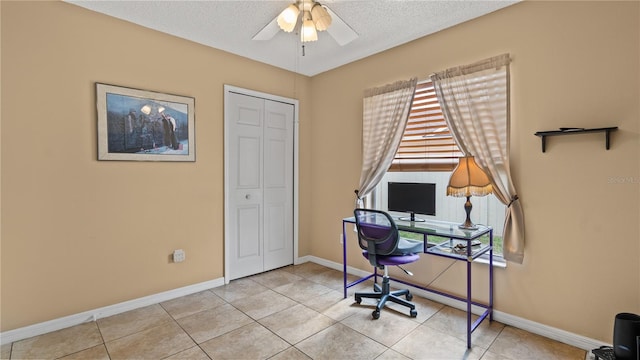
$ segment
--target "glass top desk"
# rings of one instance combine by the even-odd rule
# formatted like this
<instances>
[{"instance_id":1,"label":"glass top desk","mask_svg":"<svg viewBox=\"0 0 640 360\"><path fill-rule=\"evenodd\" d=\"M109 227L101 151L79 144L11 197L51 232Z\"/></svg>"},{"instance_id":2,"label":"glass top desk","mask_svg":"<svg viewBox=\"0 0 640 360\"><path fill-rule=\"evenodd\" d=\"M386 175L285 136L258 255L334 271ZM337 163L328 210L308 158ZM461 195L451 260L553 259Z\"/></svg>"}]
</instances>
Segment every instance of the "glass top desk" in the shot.
<instances>
[{"instance_id":1,"label":"glass top desk","mask_svg":"<svg viewBox=\"0 0 640 360\"><path fill-rule=\"evenodd\" d=\"M471 334L487 316L489 321L493 321L493 228L479 225L477 230L469 230L459 229L458 224L450 222L431 220L419 222L402 221L393 216L399 230L422 235L424 243L423 253L430 255L440 256L466 262L466 286L466 296L459 296L431 288L411 283L398 279L390 278L394 281L466 303L467 321L467 347L471 349ZM488 304L484 304L473 300L471 292L472 262L485 254L488 254L489 287ZM343 218L342 244L343 248L343 268L344 298L347 298L347 289L362 282L372 278L377 282L377 277L381 276L374 267L373 273L350 283L347 282L347 228L349 224L355 224L355 217ZM471 323L472 305L485 310L475 322ZM478 239L488 236L488 242L479 243Z\"/></svg>"}]
</instances>

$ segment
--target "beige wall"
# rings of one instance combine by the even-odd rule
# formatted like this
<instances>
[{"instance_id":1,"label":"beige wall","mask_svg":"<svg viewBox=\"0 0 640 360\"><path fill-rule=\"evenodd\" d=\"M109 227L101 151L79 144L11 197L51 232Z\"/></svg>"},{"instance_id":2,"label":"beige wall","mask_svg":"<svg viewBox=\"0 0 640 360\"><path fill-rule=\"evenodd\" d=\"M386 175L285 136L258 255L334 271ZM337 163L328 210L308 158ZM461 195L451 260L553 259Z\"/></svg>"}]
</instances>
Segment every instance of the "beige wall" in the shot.
<instances>
[{"instance_id":1,"label":"beige wall","mask_svg":"<svg viewBox=\"0 0 640 360\"><path fill-rule=\"evenodd\" d=\"M340 218L350 215L353 205L353 190L358 186L361 151L360 133L363 90L413 76L424 78L436 71L505 53L511 53L512 115L511 148L513 176L524 208L526 221L526 253L523 265L511 264L496 271L495 308L500 311L592 338L611 341L615 313L626 311L640 313L640 205L640 91L640 23L640 3L634 2L525 2L312 78L313 103L312 200L314 206L311 228L312 254L340 263L341 254L337 236L341 230ZM537 131L556 129L561 126L588 127L620 126L612 136L611 150L605 151L604 134L578 135L548 138L547 153L541 153L541 140L533 134ZM427 284L448 265L447 261L429 257L413 267L416 281ZM464 291L462 264L451 268L433 285L459 293ZM486 267L480 265L473 268L477 275L474 292L485 299ZM350 264L367 264L359 256L353 239ZM340 162L325 160L342 158Z\"/></svg>"},{"instance_id":2,"label":"beige wall","mask_svg":"<svg viewBox=\"0 0 640 360\"><path fill-rule=\"evenodd\" d=\"M525 210L527 245L524 264L497 270L495 302L497 310L596 339L610 342L614 314L624 311L640 313L640 139L640 54L640 10L638 2L526 2L309 79L298 75L294 89L294 74L146 29L63 3L2 3L2 275L2 331L12 329L223 276L223 111L223 83L300 99L301 120L300 217L300 253L341 263L340 219L350 214L359 177L362 91L411 76L425 77L432 72L507 52L512 55L512 162L514 179ZM95 81L196 97L196 163L96 162ZM534 132L562 126L596 127L619 126L620 130L613 134L611 150L605 151L602 135L577 135L550 139L544 155ZM427 283L447 264L430 258L420 263L415 281ZM456 265L435 284L458 292L462 273ZM172 265L167 258L174 248L185 248L188 261ZM351 242L352 263L364 266ZM484 297L481 275L473 289ZM164 198L158 196L171 181L171 192ZM158 56L158 49L170 51L172 56Z\"/></svg>"},{"instance_id":3,"label":"beige wall","mask_svg":"<svg viewBox=\"0 0 640 360\"><path fill-rule=\"evenodd\" d=\"M300 100L300 137L308 137L309 110L307 105L310 78L297 76L295 88L292 73L144 28L61 2L3 2L2 8L2 327L4 331L196 283L222 278L223 272L223 84L229 84ZM95 81L189 96L196 98L196 163L97 161ZM177 248L185 249L187 261L177 264L169 262L169 255ZM308 166L302 166L299 181L308 183ZM303 183L300 187L302 202L309 187ZM301 240L301 254L308 254L308 246ZM300 152L304 158L310 149L302 144ZM301 219L302 239L307 219Z\"/></svg>"}]
</instances>

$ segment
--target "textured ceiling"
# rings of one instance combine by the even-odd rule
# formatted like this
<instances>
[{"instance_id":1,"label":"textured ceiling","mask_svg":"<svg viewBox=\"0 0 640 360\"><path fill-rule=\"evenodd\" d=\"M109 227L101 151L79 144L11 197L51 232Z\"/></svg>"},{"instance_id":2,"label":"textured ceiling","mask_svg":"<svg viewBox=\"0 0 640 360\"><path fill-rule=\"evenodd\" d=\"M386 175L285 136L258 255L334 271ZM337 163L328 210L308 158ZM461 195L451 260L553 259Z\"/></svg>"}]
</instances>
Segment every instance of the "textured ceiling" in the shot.
<instances>
[{"instance_id":1,"label":"textured ceiling","mask_svg":"<svg viewBox=\"0 0 640 360\"><path fill-rule=\"evenodd\" d=\"M252 40L253 36L276 17L281 11L293 1L274 1L270 0L256 1L161 1L157 0L135 1L103 1L65 0L70 3L182 38L305 75L312 76L486 14L513 4L518 1L488 1L374 0L369 1L349 0L332 0L322 2L350 26L359 35L357 39L341 47L327 32L319 32L317 42L305 43L305 55L303 56L299 37L293 33L278 32L271 40L263 41Z\"/></svg>"}]
</instances>

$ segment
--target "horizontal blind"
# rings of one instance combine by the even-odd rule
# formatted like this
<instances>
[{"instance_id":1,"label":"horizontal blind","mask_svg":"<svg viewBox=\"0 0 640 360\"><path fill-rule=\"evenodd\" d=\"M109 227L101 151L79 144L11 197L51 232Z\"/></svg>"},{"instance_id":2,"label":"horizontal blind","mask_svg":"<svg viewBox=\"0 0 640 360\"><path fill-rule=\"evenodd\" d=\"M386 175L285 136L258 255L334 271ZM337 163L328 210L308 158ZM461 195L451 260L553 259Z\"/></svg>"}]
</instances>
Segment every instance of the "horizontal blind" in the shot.
<instances>
[{"instance_id":1,"label":"horizontal blind","mask_svg":"<svg viewBox=\"0 0 640 360\"><path fill-rule=\"evenodd\" d=\"M407 125L400 145L391 166L388 171L449 171L454 169L458 162L458 158L464 156L456 144L446 123L436 96L435 90L431 81L418 83Z\"/></svg>"}]
</instances>

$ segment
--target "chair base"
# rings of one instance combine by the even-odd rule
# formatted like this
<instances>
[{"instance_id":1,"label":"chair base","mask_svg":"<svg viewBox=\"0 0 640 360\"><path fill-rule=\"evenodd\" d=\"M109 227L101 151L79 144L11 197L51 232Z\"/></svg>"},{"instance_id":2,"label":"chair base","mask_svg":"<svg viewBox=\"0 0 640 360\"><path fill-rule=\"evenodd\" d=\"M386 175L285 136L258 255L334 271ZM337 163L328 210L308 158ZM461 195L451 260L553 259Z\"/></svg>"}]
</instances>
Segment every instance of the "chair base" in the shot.
<instances>
[{"instance_id":1,"label":"chair base","mask_svg":"<svg viewBox=\"0 0 640 360\"><path fill-rule=\"evenodd\" d=\"M363 298L370 298L379 299L376 308L372 314L373 319L378 319L380 316L380 312L387 302L387 300L410 308L410 317L417 317L417 312L414 304L410 302L412 300L413 296L408 289L397 290L395 291L390 291L389 278L386 274L382 281L382 286L381 286L374 282L374 291L376 292L370 293L356 292L354 296L357 303L360 304ZM405 299L399 298L404 295Z\"/></svg>"}]
</instances>

